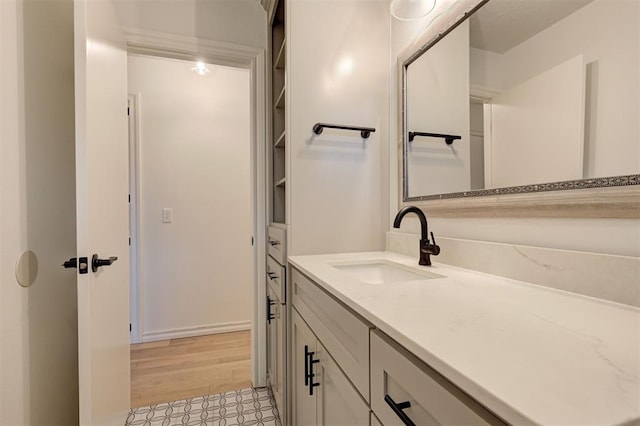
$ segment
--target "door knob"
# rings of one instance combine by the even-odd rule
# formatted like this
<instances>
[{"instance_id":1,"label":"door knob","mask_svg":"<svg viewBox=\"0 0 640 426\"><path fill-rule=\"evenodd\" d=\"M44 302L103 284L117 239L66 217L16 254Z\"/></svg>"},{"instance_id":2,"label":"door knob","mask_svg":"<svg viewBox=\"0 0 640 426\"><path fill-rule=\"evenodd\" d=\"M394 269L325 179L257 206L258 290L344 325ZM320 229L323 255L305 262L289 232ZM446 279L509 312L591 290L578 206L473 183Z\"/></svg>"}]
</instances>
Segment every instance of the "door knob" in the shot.
<instances>
[{"instance_id":1,"label":"door knob","mask_svg":"<svg viewBox=\"0 0 640 426\"><path fill-rule=\"evenodd\" d=\"M62 266L65 268L77 268L77 258L72 258L64 262Z\"/></svg>"},{"instance_id":2,"label":"door knob","mask_svg":"<svg viewBox=\"0 0 640 426\"><path fill-rule=\"evenodd\" d=\"M108 266L118 259L116 256L112 256L107 259L100 259L98 255L99 254L93 254L92 259L92 270L93 272L97 272L98 268L104 266Z\"/></svg>"},{"instance_id":3,"label":"door knob","mask_svg":"<svg viewBox=\"0 0 640 426\"><path fill-rule=\"evenodd\" d=\"M82 274L86 274L88 271L88 264L87 257L79 257L79 263L77 258L71 258L63 263L62 266L65 268L79 268L79 273Z\"/></svg>"}]
</instances>

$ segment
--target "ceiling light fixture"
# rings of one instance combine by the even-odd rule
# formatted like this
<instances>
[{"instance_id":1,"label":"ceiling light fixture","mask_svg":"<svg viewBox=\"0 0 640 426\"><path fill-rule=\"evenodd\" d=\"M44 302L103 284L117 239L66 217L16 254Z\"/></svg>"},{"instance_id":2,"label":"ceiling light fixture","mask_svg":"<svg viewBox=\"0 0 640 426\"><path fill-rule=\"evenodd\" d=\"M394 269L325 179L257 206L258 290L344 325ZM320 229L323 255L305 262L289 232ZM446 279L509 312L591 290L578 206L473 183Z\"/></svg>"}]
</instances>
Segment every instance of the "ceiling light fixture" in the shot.
<instances>
[{"instance_id":1,"label":"ceiling light fixture","mask_svg":"<svg viewBox=\"0 0 640 426\"><path fill-rule=\"evenodd\" d=\"M207 67L205 63L201 62L197 62L196 65L191 70L197 74L201 76L203 76L209 73L210 73L210 69Z\"/></svg>"},{"instance_id":2,"label":"ceiling light fixture","mask_svg":"<svg viewBox=\"0 0 640 426\"><path fill-rule=\"evenodd\" d=\"M390 11L393 17L399 20L409 21L423 18L433 11L436 4L436 0L393 0L390 6Z\"/></svg>"}]
</instances>

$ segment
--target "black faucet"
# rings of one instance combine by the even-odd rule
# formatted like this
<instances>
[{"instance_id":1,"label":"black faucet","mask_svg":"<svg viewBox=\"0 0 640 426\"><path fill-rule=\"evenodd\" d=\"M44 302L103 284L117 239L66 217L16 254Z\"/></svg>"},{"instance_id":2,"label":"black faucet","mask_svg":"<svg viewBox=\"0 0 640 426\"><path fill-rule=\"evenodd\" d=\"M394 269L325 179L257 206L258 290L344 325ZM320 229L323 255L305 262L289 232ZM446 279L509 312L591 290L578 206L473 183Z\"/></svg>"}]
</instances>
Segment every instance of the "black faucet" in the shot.
<instances>
[{"instance_id":1,"label":"black faucet","mask_svg":"<svg viewBox=\"0 0 640 426\"><path fill-rule=\"evenodd\" d=\"M431 237L433 244L430 243L428 236L428 226L426 217L422 210L414 206L408 206L401 209L396 215L393 226L395 228L400 228L400 225L403 218L407 213L415 213L419 218L421 225L420 256L419 261L419 265L431 266L431 261L430 256L432 255L437 256L440 252L440 247L436 244L434 235L431 231Z\"/></svg>"}]
</instances>

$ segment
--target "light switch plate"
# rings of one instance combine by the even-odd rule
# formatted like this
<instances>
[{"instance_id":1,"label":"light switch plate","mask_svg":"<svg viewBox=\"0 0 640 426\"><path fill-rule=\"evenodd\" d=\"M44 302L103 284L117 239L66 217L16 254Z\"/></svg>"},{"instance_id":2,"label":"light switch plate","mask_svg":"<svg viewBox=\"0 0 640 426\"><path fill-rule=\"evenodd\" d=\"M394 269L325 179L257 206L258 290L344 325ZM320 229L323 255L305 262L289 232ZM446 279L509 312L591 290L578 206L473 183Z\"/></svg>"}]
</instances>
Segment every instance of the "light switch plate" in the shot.
<instances>
[{"instance_id":1,"label":"light switch plate","mask_svg":"<svg viewBox=\"0 0 640 426\"><path fill-rule=\"evenodd\" d=\"M165 223L172 223L173 221L173 209L171 208L163 208L162 211L162 222Z\"/></svg>"}]
</instances>

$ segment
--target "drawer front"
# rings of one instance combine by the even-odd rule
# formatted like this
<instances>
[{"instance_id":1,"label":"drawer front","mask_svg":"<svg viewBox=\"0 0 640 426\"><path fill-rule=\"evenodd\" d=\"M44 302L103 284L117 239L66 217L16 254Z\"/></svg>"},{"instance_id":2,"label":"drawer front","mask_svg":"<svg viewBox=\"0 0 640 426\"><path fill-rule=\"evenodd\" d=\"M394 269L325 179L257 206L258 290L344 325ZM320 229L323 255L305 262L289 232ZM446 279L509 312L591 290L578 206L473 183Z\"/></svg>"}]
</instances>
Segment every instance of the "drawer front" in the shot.
<instances>
[{"instance_id":1,"label":"drawer front","mask_svg":"<svg viewBox=\"0 0 640 426\"><path fill-rule=\"evenodd\" d=\"M267 275L266 280L270 286L281 303L286 303L285 297L286 293L286 278L285 267L280 265L279 263L270 256L267 256L266 273Z\"/></svg>"},{"instance_id":2,"label":"drawer front","mask_svg":"<svg viewBox=\"0 0 640 426\"><path fill-rule=\"evenodd\" d=\"M488 424L505 425L502 421L439 374L414 356L377 330L371 332L371 409L384 425L400 425L404 424L400 417L390 406L391 401L397 404L409 402L410 407L399 410L417 425L441 424L446 425L484 425ZM386 395L390 398L389 402L385 400Z\"/></svg>"},{"instance_id":3,"label":"drawer front","mask_svg":"<svg viewBox=\"0 0 640 426\"><path fill-rule=\"evenodd\" d=\"M278 262L282 265L286 265L286 230L271 226L268 229L267 243L268 253L271 256Z\"/></svg>"},{"instance_id":4,"label":"drawer front","mask_svg":"<svg viewBox=\"0 0 640 426\"><path fill-rule=\"evenodd\" d=\"M361 320L297 270L292 268L291 277L291 298L293 305L308 324L331 355L367 402L369 400L369 332L370 326Z\"/></svg>"}]
</instances>

